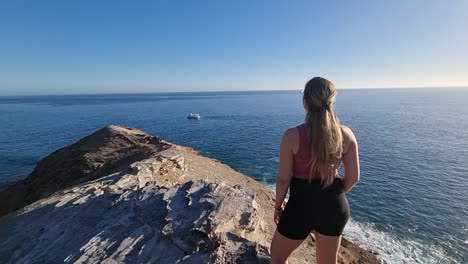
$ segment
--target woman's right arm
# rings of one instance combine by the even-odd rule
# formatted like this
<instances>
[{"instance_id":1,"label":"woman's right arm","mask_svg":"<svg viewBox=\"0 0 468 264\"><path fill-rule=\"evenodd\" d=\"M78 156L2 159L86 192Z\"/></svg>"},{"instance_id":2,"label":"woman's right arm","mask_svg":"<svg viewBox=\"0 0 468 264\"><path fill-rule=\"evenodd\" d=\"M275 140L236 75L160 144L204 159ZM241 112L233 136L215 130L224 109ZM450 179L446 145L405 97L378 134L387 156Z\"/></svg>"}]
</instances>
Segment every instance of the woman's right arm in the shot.
<instances>
[{"instance_id":1,"label":"woman's right arm","mask_svg":"<svg viewBox=\"0 0 468 264\"><path fill-rule=\"evenodd\" d=\"M344 143L344 148L343 155L342 159L344 167L344 176L343 180L344 186L344 191L346 192L350 191L359 180L360 178L360 170L359 159L358 144L356 139L352 131L348 127L342 126L342 132Z\"/></svg>"}]
</instances>

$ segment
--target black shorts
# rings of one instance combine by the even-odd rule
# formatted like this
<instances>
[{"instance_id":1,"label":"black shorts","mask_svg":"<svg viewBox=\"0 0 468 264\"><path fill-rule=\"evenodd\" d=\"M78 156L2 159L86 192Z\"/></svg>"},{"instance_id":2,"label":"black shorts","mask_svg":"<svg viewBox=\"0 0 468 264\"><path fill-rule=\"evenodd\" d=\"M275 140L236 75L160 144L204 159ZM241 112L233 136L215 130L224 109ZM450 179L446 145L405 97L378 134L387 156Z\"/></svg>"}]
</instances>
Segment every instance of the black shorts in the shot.
<instances>
[{"instance_id":1,"label":"black shorts","mask_svg":"<svg viewBox=\"0 0 468 264\"><path fill-rule=\"evenodd\" d=\"M327 186L321 183L320 180L312 180L309 184L309 180L301 180L293 178L290 184L290 197L285 209L282 214L277 228L279 233L288 238L296 240L304 240L313 230L321 234L331 236L337 236L341 235L345 226L349 219L350 214L348 202L345 194L343 190L343 181L339 178L335 178L333 182Z\"/></svg>"}]
</instances>

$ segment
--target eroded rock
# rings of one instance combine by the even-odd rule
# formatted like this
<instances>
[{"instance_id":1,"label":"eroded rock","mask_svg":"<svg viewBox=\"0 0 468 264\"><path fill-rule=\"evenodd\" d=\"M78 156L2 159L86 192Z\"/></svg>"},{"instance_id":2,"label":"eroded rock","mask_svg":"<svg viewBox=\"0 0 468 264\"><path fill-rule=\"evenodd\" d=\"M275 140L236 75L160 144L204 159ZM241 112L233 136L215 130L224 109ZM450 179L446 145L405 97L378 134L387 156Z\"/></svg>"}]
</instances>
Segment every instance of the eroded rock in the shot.
<instances>
[{"instance_id":1,"label":"eroded rock","mask_svg":"<svg viewBox=\"0 0 468 264\"><path fill-rule=\"evenodd\" d=\"M48 196L61 189L99 178L120 170L133 162L145 159L161 151L169 148L170 144L158 138L145 133L137 129L111 125L101 129L71 145L57 150L39 162L35 169L27 178L0 192L0 216L21 208L37 200Z\"/></svg>"},{"instance_id":2,"label":"eroded rock","mask_svg":"<svg viewBox=\"0 0 468 264\"><path fill-rule=\"evenodd\" d=\"M3 239L0 245L0 258L3 263L169 263L268 263L268 254L266 246L242 237L247 233L255 233L263 220L257 213L255 195L244 190L225 185L198 180L188 182L169 188L150 183L138 190L122 189L120 193L114 192L96 192L110 187L99 187L101 182L97 181L57 193L50 197L34 203L18 213L9 215L0 219L0 233ZM116 175L101 180L107 181Z\"/></svg>"}]
</instances>

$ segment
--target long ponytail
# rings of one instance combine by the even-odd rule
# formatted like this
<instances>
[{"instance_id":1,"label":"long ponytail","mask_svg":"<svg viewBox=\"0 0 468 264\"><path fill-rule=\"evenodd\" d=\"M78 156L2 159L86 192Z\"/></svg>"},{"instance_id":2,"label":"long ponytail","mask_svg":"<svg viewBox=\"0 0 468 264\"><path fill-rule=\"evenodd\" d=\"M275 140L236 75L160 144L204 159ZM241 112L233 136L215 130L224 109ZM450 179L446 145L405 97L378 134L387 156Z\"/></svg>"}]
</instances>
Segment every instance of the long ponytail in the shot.
<instances>
[{"instance_id":1,"label":"long ponytail","mask_svg":"<svg viewBox=\"0 0 468 264\"><path fill-rule=\"evenodd\" d=\"M334 104L334 100L336 96L336 87L329 81L320 77L315 77L308 82L304 91L304 102L307 107L307 113L305 122L310 130L310 152L311 154L309 179L318 174L324 183L331 183L335 175L337 160L341 157L343 140L339 121L333 110Z\"/></svg>"}]
</instances>

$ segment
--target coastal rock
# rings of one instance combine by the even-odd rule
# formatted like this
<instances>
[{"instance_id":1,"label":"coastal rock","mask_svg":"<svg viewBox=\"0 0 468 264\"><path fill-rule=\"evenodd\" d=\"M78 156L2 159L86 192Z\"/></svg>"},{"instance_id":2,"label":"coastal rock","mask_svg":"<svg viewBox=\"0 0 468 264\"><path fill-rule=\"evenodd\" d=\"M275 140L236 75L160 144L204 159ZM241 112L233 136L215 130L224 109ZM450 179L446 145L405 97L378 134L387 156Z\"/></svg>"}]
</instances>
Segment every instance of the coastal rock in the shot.
<instances>
[{"instance_id":1,"label":"coastal rock","mask_svg":"<svg viewBox=\"0 0 468 264\"><path fill-rule=\"evenodd\" d=\"M21 208L37 200L45 197L61 189L104 176L121 169L136 161L145 159L155 153L168 148L169 144L156 137L147 134L136 129L111 125L99 130L71 145L58 150L54 152L39 162L35 169L27 178L0 192L0 216Z\"/></svg>"},{"instance_id":2,"label":"coastal rock","mask_svg":"<svg viewBox=\"0 0 468 264\"><path fill-rule=\"evenodd\" d=\"M269 263L269 245L276 227L272 220L275 195L264 185L216 160L201 156L192 149L172 144L134 129L110 125L85 138L46 157L26 180L19 183L0 195L5 200L14 189L23 191L9 201L1 201L0 209L5 215L0 218L0 263L6 263ZM380 263L375 255L344 239L339 254L338 263ZM309 237L291 256L290 263L315 263L315 242ZM14 212L14 208L23 208Z\"/></svg>"},{"instance_id":3,"label":"coastal rock","mask_svg":"<svg viewBox=\"0 0 468 264\"><path fill-rule=\"evenodd\" d=\"M9 215L0 219L0 232L2 239L0 246L0 258L3 263L187 263L268 263L268 249L251 239L246 239L246 234L257 232L262 224L263 218L258 212L254 194L239 188L234 188L221 183L209 183L202 180L190 181L169 188L157 185L153 182L137 189L116 187L121 175L115 174L87 184L61 191L46 199L36 202L17 213ZM109 192L106 188L114 190Z\"/></svg>"}]
</instances>

